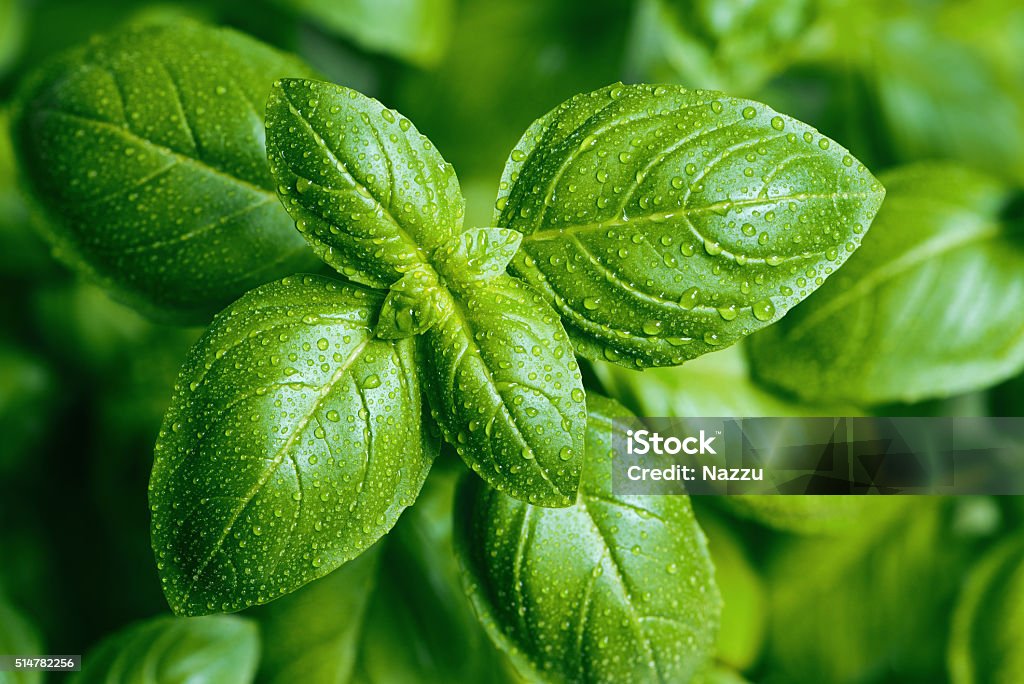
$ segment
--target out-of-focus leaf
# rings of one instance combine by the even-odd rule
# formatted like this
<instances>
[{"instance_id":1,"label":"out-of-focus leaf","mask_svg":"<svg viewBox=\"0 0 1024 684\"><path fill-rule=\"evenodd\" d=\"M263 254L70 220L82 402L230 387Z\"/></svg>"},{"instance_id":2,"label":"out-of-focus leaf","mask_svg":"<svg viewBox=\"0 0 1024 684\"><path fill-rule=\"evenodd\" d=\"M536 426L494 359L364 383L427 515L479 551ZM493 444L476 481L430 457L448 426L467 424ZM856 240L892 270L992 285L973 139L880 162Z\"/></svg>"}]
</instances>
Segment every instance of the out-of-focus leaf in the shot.
<instances>
[{"instance_id":1,"label":"out-of-focus leaf","mask_svg":"<svg viewBox=\"0 0 1024 684\"><path fill-rule=\"evenodd\" d=\"M298 12L322 29L348 38L367 50L393 56L421 67L434 67L443 56L449 42L455 8L454 0L275 0L281 5Z\"/></svg>"},{"instance_id":2,"label":"out-of-focus leaf","mask_svg":"<svg viewBox=\"0 0 1024 684\"><path fill-rule=\"evenodd\" d=\"M640 497L616 495L612 490L611 460L614 419L632 416L615 402L591 393L588 397L587 459L576 505L558 509L534 507L488 488L475 477L462 480L455 510L455 543L469 596L489 635L524 673L552 682L689 681L709 660L722 606L705 540L686 496Z\"/></svg>"},{"instance_id":3,"label":"out-of-focus leaf","mask_svg":"<svg viewBox=\"0 0 1024 684\"><path fill-rule=\"evenodd\" d=\"M257 619L260 625L263 654L260 664L259 681L268 684L346 684L352 681L364 628L366 610L377 583L380 549L375 546L357 558L319 580L289 595L247 614Z\"/></svg>"},{"instance_id":4,"label":"out-of-focus leaf","mask_svg":"<svg viewBox=\"0 0 1024 684\"><path fill-rule=\"evenodd\" d=\"M504 657L488 639L462 588L452 542L452 510L457 472L434 472L425 486L423 495L397 526L382 555L382 575L368 612L354 684L418 684L422 682L514 682Z\"/></svg>"},{"instance_id":5,"label":"out-of-focus leaf","mask_svg":"<svg viewBox=\"0 0 1024 684\"><path fill-rule=\"evenodd\" d=\"M944 158L969 164L1018 183L1024 183L1024 81L1021 77L1024 62L1018 44L1015 58L1005 66L993 62L990 56L958 40L962 22L947 31L941 31L924 16L914 12L900 17L883 19L875 29L875 49L870 52L874 60L870 66L892 142L907 160ZM999 43L998 36L1014 25L1008 14L1020 9L1006 2L1004 24L987 39Z\"/></svg>"},{"instance_id":6,"label":"out-of-focus leaf","mask_svg":"<svg viewBox=\"0 0 1024 684\"><path fill-rule=\"evenodd\" d=\"M760 387L751 381L746 358L741 344L724 350L705 355L678 367L668 368L654 368L638 371L607 363L593 363L593 369L608 394L642 417L747 417L770 416L827 416L854 415L852 407L836 405L809 405L799 403Z\"/></svg>"},{"instance_id":7,"label":"out-of-focus leaf","mask_svg":"<svg viewBox=\"0 0 1024 684\"><path fill-rule=\"evenodd\" d=\"M693 684L749 684L748 680L745 679L739 674L733 670L720 666L715 666L708 671L700 674L694 679Z\"/></svg>"},{"instance_id":8,"label":"out-of-focus leaf","mask_svg":"<svg viewBox=\"0 0 1024 684\"><path fill-rule=\"evenodd\" d=\"M154 331L174 329L156 325L131 308L114 300L101 287L82 281L67 281L45 285L32 292L33 314L46 352L55 358L89 374L98 375L108 372L121 363Z\"/></svg>"},{"instance_id":9,"label":"out-of-focus leaf","mask_svg":"<svg viewBox=\"0 0 1024 684\"><path fill-rule=\"evenodd\" d=\"M201 321L250 288L296 271L314 268L317 262L277 200L264 149L263 112L267 94L276 77L312 75L303 63L237 32L179 19L171 24L145 24L124 28L50 60L23 84L14 121L14 140L25 182L48 214L51 238L65 262L148 314L170 319Z\"/></svg>"},{"instance_id":10,"label":"out-of-focus leaf","mask_svg":"<svg viewBox=\"0 0 1024 684\"><path fill-rule=\"evenodd\" d=\"M24 38L25 10L23 6L23 0L0 0L0 77L5 74L17 58L22 47Z\"/></svg>"},{"instance_id":11,"label":"out-of-focus leaf","mask_svg":"<svg viewBox=\"0 0 1024 684\"><path fill-rule=\"evenodd\" d=\"M197 618L160 617L135 624L107 638L84 656L82 670L69 679L70 684L194 684L200 682L223 684L250 684L255 674L260 652L259 632L256 624L250 620L233 616L212 616Z\"/></svg>"},{"instance_id":12,"label":"out-of-focus leaf","mask_svg":"<svg viewBox=\"0 0 1024 684\"><path fill-rule=\"evenodd\" d=\"M641 0L637 5L629 52L629 67L642 80L661 82L678 82L689 87L719 89L736 95L754 95L765 82L802 57L802 44L808 40L818 3L808 0Z\"/></svg>"},{"instance_id":13,"label":"out-of-focus leaf","mask_svg":"<svg viewBox=\"0 0 1024 684\"><path fill-rule=\"evenodd\" d=\"M456 473L434 471L416 504L379 545L324 578L251 613L261 622L264 650L259 680L271 684L417 684L421 682L492 682L509 681L501 657L483 631L461 587L451 540L451 509Z\"/></svg>"},{"instance_id":14,"label":"out-of-focus leaf","mask_svg":"<svg viewBox=\"0 0 1024 684\"><path fill-rule=\"evenodd\" d=\"M1024 320L1019 302L1024 301L1024 241L1017 227L999 221L1012 193L997 181L964 168L947 164L921 164L899 169L882 176L890 194L863 246L834 279L777 324L752 337L749 346L755 378L807 399L872 404L947 396L985 387L1013 376L1024 367Z\"/></svg>"},{"instance_id":15,"label":"out-of-focus leaf","mask_svg":"<svg viewBox=\"0 0 1024 684\"><path fill-rule=\"evenodd\" d=\"M35 627L8 602L4 596L0 593L0 654L36 657L44 655L41 639ZM23 670L19 671L0 671L0 684L40 684L43 680L43 673L39 671Z\"/></svg>"},{"instance_id":16,"label":"out-of-focus leaf","mask_svg":"<svg viewBox=\"0 0 1024 684\"><path fill-rule=\"evenodd\" d=\"M1020 647L1020 636L1024 629L1024 542L1019 534L992 550L972 571L963 589L955 615L951 636L949 658L950 673L953 684L1015 684L1024 680L1024 651Z\"/></svg>"},{"instance_id":17,"label":"out-of-focus leaf","mask_svg":"<svg viewBox=\"0 0 1024 684\"><path fill-rule=\"evenodd\" d=\"M9 477L21 461L30 456L30 452L52 425L50 410L57 384L56 379L44 361L33 355L0 341L0 437L0 476Z\"/></svg>"},{"instance_id":18,"label":"out-of-focus leaf","mask_svg":"<svg viewBox=\"0 0 1024 684\"><path fill-rule=\"evenodd\" d=\"M706 511L697 517L701 527L707 537L709 550L715 571L715 579L723 599L721 623L716 642L716 661L739 671L745 671L755 664L763 646L767 616L766 593L762 579L754 568L749 557L738 536L726 521ZM719 681L711 677L710 682Z\"/></svg>"},{"instance_id":19,"label":"out-of-focus leaf","mask_svg":"<svg viewBox=\"0 0 1024 684\"><path fill-rule=\"evenodd\" d=\"M770 593L769 657L772 675L764 683L807 684L895 681L904 682L942 681L946 634L945 629L962 573L973 554L971 544L951 533L947 502L938 497L906 497L912 500L901 517L886 524L870 522L833 541L819 538L789 541L772 561L765 581ZM879 502L879 497L862 497Z\"/></svg>"},{"instance_id":20,"label":"out-of-focus leaf","mask_svg":"<svg viewBox=\"0 0 1024 684\"><path fill-rule=\"evenodd\" d=\"M808 126L756 102L680 87L618 84L572 98L535 122L512 152L502 178L493 222L525 235L510 270L544 294L563 318L578 353L590 359L606 359L635 367L674 365L729 345L777 320L826 281L854 253L886 193L870 172L838 145Z\"/></svg>"}]
</instances>

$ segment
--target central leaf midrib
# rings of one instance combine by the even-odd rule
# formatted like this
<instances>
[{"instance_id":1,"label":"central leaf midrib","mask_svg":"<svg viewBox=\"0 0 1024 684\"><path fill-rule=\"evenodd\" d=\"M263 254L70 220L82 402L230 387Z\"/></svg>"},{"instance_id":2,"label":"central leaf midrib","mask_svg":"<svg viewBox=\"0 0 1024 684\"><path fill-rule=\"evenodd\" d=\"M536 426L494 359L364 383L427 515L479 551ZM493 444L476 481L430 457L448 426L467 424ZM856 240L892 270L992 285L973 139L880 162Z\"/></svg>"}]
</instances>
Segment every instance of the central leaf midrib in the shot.
<instances>
[{"instance_id":1,"label":"central leaf midrib","mask_svg":"<svg viewBox=\"0 0 1024 684\"><path fill-rule=\"evenodd\" d=\"M485 379L487 386L498 399L500 406L508 417L511 426L521 443L533 454L534 458L528 460L533 463L537 471L545 482L549 484L557 495L567 496L546 474L533 447L523 434L505 400L504 396L498 388L490 367L484 358L482 351L476 343L473 328L470 324L463 305L455 295L445 290L452 304L450 308L450 315L456 317L461 331L467 342L466 346L478 359L486 370Z\"/></svg>"},{"instance_id":2,"label":"central leaf midrib","mask_svg":"<svg viewBox=\"0 0 1024 684\"><path fill-rule=\"evenodd\" d=\"M225 170L211 165L203 160L183 154L139 135L124 126L55 108L40 109L40 114L49 114L72 119L81 123L94 126L114 132L129 141L163 155L170 157L183 164L195 168L201 172L221 178L239 186L253 193L258 194L266 198L276 198L275 192L271 189L256 185Z\"/></svg>"},{"instance_id":3,"label":"central leaf midrib","mask_svg":"<svg viewBox=\"0 0 1024 684\"><path fill-rule=\"evenodd\" d=\"M345 360L332 375L320 390L310 409L302 418L282 445L277 449L272 458L268 459L261 475L245 495L238 500L242 503L230 516L221 534L193 575L194 579L189 584L182 597L182 603L187 604L189 597L206 568L223 545L238 519L284 460L285 456L308 425L325 400L358 359L365 348L373 339L368 337L356 346Z\"/></svg>"},{"instance_id":4,"label":"central leaf midrib","mask_svg":"<svg viewBox=\"0 0 1024 684\"><path fill-rule=\"evenodd\" d=\"M963 246L998 238L1002 234L1001 225L995 222L983 221L974 229L952 239L946 240L939 239L926 241L900 258L889 261L877 268L873 268L854 285L798 323L788 333L788 337L794 340L798 339L820 322L845 306L854 298L860 295L866 296L882 287L886 283L929 260L943 256Z\"/></svg>"},{"instance_id":5,"label":"central leaf midrib","mask_svg":"<svg viewBox=\"0 0 1024 684\"><path fill-rule=\"evenodd\" d=\"M371 190L361 183L349 169L348 165L341 161L323 138L295 106L287 90L281 87L282 96L289 110L308 130L313 136L318 145L328 156L338 169L343 169L345 174L349 177L356 188L364 191L365 195L371 197L383 209L382 214L392 226L401 239L415 251L420 265L437 275L436 270L421 246L408 233L381 200Z\"/></svg>"},{"instance_id":6,"label":"central leaf midrib","mask_svg":"<svg viewBox=\"0 0 1024 684\"><path fill-rule=\"evenodd\" d=\"M523 241L541 242L559 238L564 232L572 235L628 226L635 223L668 221L676 217L687 217L726 210L736 207L756 206L761 204L822 199L863 199L882 194L871 192L837 192L835 193L801 193L782 196L749 198L741 200L726 200L706 205L690 207L681 207L668 211L632 216L625 218L611 218L606 221L596 221L579 224L569 224L562 226L543 226L530 233L524 235Z\"/></svg>"}]
</instances>

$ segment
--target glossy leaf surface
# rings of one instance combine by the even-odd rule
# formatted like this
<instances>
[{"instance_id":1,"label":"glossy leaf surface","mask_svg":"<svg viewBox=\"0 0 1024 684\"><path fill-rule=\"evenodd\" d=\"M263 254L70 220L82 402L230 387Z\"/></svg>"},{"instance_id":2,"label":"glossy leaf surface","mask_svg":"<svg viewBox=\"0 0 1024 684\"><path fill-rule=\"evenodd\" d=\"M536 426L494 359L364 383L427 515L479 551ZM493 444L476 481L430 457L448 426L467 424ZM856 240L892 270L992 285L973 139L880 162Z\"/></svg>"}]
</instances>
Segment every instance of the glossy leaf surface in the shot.
<instances>
[{"instance_id":1,"label":"glossy leaf surface","mask_svg":"<svg viewBox=\"0 0 1024 684\"><path fill-rule=\"evenodd\" d=\"M630 365L675 365L731 343L777 320L824 282L857 248L885 194L876 179L842 147L811 128L756 102L675 86L615 85L571 99L539 120L527 131L506 164L494 222L525 234L522 245L511 270L543 292L563 318L580 354Z\"/></svg>"},{"instance_id":2,"label":"glossy leaf surface","mask_svg":"<svg viewBox=\"0 0 1024 684\"><path fill-rule=\"evenodd\" d=\"M631 415L618 404L591 394L588 398L587 460L579 495L574 506L564 509L537 508L508 497L471 478L463 480L456 509L456 548L464 570L467 589L477 611L493 639L508 652L516 665L548 682L688 682L710 657L721 606L704 537L697 525L687 496L645 497L616 496L611 489L612 419Z\"/></svg>"},{"instance_id":3,"label":"glossy leaf surface","mask_svg":"<svg viewBox=\"0 0 1024 684\"><path fill-rule=\"evenodd\" d=\"M409 121L376 101L349 89L323 82L286 80L276 85L268 105L268 151L284 204L319 254L346 277L379 287L390 287L375 335L389 340L422 334L420 366L435 417L448 440L486 481L515 497L543 505L564 506L571 504L579 479L585 417L582 380L566 334L550 307L528 286L507 276L503 270L520 238L516 231L492 228L462 230L464 202L453 170Z\"/></svg>"},{"instance_id":4,"label":"glossy leaf surface","mask_svg":"<svg viewBox=\"0 0 1024 684\"><path fill-rule=\"evenodd\" d=\"M272 172L278 183L281 200L300 230L322 259L352 280L377 287L389 287L411 268L430 263L433 252L460 232L465 206L455 173L429 141L406 118L354 90L319 81L285 79L274 85L267 106L267 147Z\"/></svg>"},{"instance_id":5,"label":"glossy leaf surface","mask_svg":"<svg viewBox=\"0 0 1024 684\"><path fill-rule=\"evenodd\" d=\"M1010 190L991 178L952 164L922 165L901 168L883 177L891 192L871 234L860 251L835 278L780 323L753 337L749 348L756 378L810 400L848 401L863 404L920 400L978 389L1012 377L1024 367L1024 321L1020 304L1024 299L1024 244L1017 225L1002 222L999 215L1012 196Z\"/></svg>"},{"instance_id":6,"label":"glossy leaf surface","mask_svg":"<svg viewBox=\"0 0 1024 684\"><path fill-rule=\"evenodd\" d=\"M488 484L516 498L544 506L569 506L575 499L584 459L585 397L579 369L558 318L531 288L504 274L453 299L452 313L421 338L421 372L432 408L447 439L460 455Z\"/></svg>"},{"instance_id":7,"label":"glossy leaf surface","mask_svg":"<svg viewBox=\"0 0 1024 684\"><path fill-rule=\"evenodd\" d=\"M371 321L380 305L380 295L324 278L305 276L273 283L251 292L221 314L188 356L161 431L150 488L154 545L166 597L176 613L189 615L236 610L271 600L325 574L364 551L392 527L401 511L413 502L429 469L434 449L421 447L420 391L414 367L412 341L386 342L372 338Z\"/></svg>"},{"instance_id":8,"label":"glossy leaf surface","mask_svg":"<svg viewBox=\"0 0 1024 684\"><path fill-rule=\"evenodd\" d=\"M266 162L262 126L264 102L275 77L308 75L311 70L300 62L236 32L181 20L172 25L147 25L124 29L64 54L40 69L22 89L20 114L15 118L15 140L28 185L55 225L51 236L66 261L145 312L167 318L202 321L250 288L299 270L314 268L316 262L278 203Z\"/></svg>"}]
</instances>

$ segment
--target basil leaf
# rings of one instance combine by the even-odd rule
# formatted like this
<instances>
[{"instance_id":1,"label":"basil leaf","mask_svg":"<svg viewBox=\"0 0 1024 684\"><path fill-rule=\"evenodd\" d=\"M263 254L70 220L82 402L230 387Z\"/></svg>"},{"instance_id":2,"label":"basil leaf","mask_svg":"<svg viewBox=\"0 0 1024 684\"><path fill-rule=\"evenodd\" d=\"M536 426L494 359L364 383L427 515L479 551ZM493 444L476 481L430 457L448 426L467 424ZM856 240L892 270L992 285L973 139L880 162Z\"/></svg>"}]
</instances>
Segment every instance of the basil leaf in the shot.
<instances>
[{"instance_id":1,"label":"basil leaf","mask_svg":"<svg viewBox=\"0 0 1024 684\"><path fill-rule=\"evenodd\" d=\"M35 655L43 652L43 645L35 627L8 603L4 596L0 593L0 653L15 655ZM39 684L43 679L42 673L38 671L22 670L24 671L4 672L0 679L5 684Z\"/></svg>"},{"instance_id":2,"label":"basil leaf","mask_svg":"<svg viewBox=\"0 0 1024 684\"><path fill-rule=\"evenodd\" d=\"M454 0L389 0L385 2L378 0L276 0L283 6L290 7L304 15L322 29L349 38L367 50L394 56L421 67L432 67L441 59L448 44L454 10Z\"/></svg>"},{"instance_id":3,"label":"basil leaf","mask_svg":"<svg viewBox=\"0 0 1024 684\"><path fill-rule=\"evenodd\" d=\"M722 608L720 628L717 636L715 652L717 661L740 671L746 671L756 663L764 644L767 618L767 593L763 581L754 568L749 555L736 531L723 519L706 511L698 510L698 521L707 538L709 551L715 572L715 580L725 600Z\"/></svg>"},{"instance_id":4,"label":"basil leaf","mask_svg":"<svg viewBox=\"0 0 1024 684\"><path fill-rule=\"evenodd\" d=\"M450 312L451 301L437 280L436 276L428 269L414 269L406 273L391 289L383 304L375 334L382 339L400 339L423 333Z\"/></svg>"},{"instance_id":5,"label":"basil leaf","mask_svg":"<svg viewBox=\"0 0 1024 684\"><path fill-rule=\"evenodd\" d=\"M267 150L282 202L318 255L349 279L375 287L389 287L410 269L430 263L433 251L460 232L464 210L464 201L453 169L407 119L354 90L318 81L285 79L275 84L267 104Z\"/></svg>"},{"instance_id":6,"label":"basil leaf","mask_svg":"<svg viewBox=\"0 0 1024 684\"><path fill-rule=\"evenodd\" d=\"M1024 83L1020 69L1019 49L1002 58L986 54L986 50L963 42L982 14L976 2L970 5L971 16L969 21L957 3L937 3L931 10L916 6L906 14L883 12L875 25L871 26L868 59L863 65L876 89L879 109L895 151L908 161L937 158L955 160L1019 184L1024 183ZM986 32L984 41L990 45L1019 39L1008 32L1014 24L1013 14L1020 9L1011 2L999 8L991 3L985 14L996 14L997 29ZM985 107L974 107L975 102L985 102Z\"/></svg>"},{"instance_id":7,"label":"basil leaf","mask_svg":"<svg viewBox=\"0 0 1024 684\"><path fill-rule=\"evenodd\" d=\"M440 249L434 257L444 270L450 272L461 270L467 271L463 280L474 281L487 279L503 274L521 244L522 235L516 231L500 228L480 228L465 231Z\"/></svg>"},{"instance_id":8,"label":"basil leaf","mask_svg":"<svg viewBox=\"0 0 1024 684\"><path fill-rule=\"evenodd\" d=\"M949 500L942 497L901 497L909 500L904 514L886 524L865 524L836 539L794 538L773 553L765 577L770 596L767 662L771 662L775 680L795 684L874 681L927 682L946 681L939 655L944 651L951 605L967 565L976 551L973 544L957 536L950 528ZM906 600L913 595L912 609Z\"/></svg>"},{"instance_id":9,"label":"basil leaf","mask_svg":"<svg viewBox=\"0 0 1024 684\"><path fill-rule=\"evenodd\" d=\"M283 598L258 609L252 613L259 621L264 649L260 663L259 680L268 684L351 682L359 652L367 607L376 585L380 554L378 547L374 547L325 577Z\"/></svg>"},{"instance_id":10,"label":"basil leaf","mask_svg":"<svg viewBox=\"0 0 1024 684\"><path fill-rule=\"evenodd\" d=\"M615 495L611 489L612 420L630 415L616 403L591 394L588 399L587 461L576 504L566 509L541 509L510 498L472 478L463 480L456 508L456 545L471 600L493 640L508 652L517 666L547 681L688 681L709 659L722 606L704 538L696 522L687 497L636 497Z\"/></svg>"},{"instance_id":11,"label":"basil leaf","mask_svg":"<svg viewBox=\"0 0 1024 684\"><path fill-rule=\"evenodd\" d=\"M153 682L164 684L188 684L192 682L216 682L226 684L247 684L253 681L259 657L260 646L257 626L249 620L231 616L213 616L191 619L160 617L137 623L105 639L84 657L81 671L73 674L69 681L73 684Z\"/></svg>"},{"instance_id":12,"label":"basil leaf","mask_svg":"<svg viewBox=\"0 0 1024 684\"><path fill-rule=\"evenodd\" d=\"M420 392L413 365L412 340L391 343L373 339L370 325L380 300L377 294L324 278L307 276L274 282L249 293L217 317L186 360L157 443L150 493L154 545L166 597L176 613L190 615L234 610L269 601L327 573L361 553L391 529L401 511L415 500L434 455L421 446Z\"/></svg>"},{"instance_id":13,"label":"basil leaf","mask_svg":"<svg viewBox=\"0 0 1024 684\"><path fill-rule=\"evenodd\" d=\"M950 676L953 684L973 684L981 682L996 684L1009 684L1020 681L1024 675L1024 655L1017 645L1019 636L1024 626L1024 546L1019 535L995 548L971 571L959 600L952 627L949 655Z\"/></svg>"},{"instance_id":14,"label":"basil leaf","mask_svg":"<svg viewBox=\"0 0 1024 684\"><path fill-rule=\"evenodd\" d=\"M531 288L505 274L452 298L452 313L421 337L420 369L435 417L448 440L462 457L489 485L515 498L543 506L569 506L575 501L584 457L584 434L586 427L585 396L579 369L557 317Z\"/></svg>"},{"instance_id":15,"label":"basil leaf","mask_svg":"<svg viewBox=\"0 0 1024 684\"><path fill-rule=\"evenodd\" d=\"M964 168L945 164L922 164L899 169L884 176L891 193L876 222L877 230L839 275L784 320L751 339L751 360L756 378L805 398L872 404L901 401L907 402L971 391L1010 378L1024 368L1024 323L1018 303L1024 295L1024 245L1013 228L1000 222L999 213L1012 196L1009 190L990 178Z\"/></svg>"},{"instance_id":16,"label":"basil leaf","mask_svg":"<svg viewBox=\"0 0 1024 684\"><path fill-rule=\"evenodd\" d=\"M354 683L363 684L417 684L424 682L515 682L502 655L488 639L461 586L459 569L452 545L452 509L458 472L453 469L447 472L432 472L417 504L397 525L384 550L380 583L368 611Z\"/></svg>"},{"instance_id":17,"label":"basil leaf","mask_svg":"<svg viewBox=\"0 0 1024 684\"><path fill-rule=\"evenodd\" d=\"M630 68L639 72L648 80L667 80L695 87L702 86L742 93L753 93L803 55L803 44L815 35L810 31L816 8L812 0L725 0L641 0L632 32L629 56Z\"/></svg>"},{"instance_id":18,"label":"basil leaf","mask_svg":"<svg viewBox=\"0 0 1024 684\"><path fill-rule=\"evenodd\" d=\"M441 429L463 458L490 483L516 497L543 505L564 506L571 504L579 479L585 416L581 377L565 332L543 300L529 288L496 271L517 238L511 230L462 231L464 202L453 170L410 122L357 92L333 84L286 79L275 85L268 104L267 126L270 163L284 203L320 256L347 277L378 287L391 286L376 334L388 340L423 333L421 369Z\"/></svg>"},{"instance_id":19,"label":"basil leaf","mask_svg":"<svg viewBox=\"0 0 1024 684\"><path fill-rule=\"evenodd\" d=\"M396 684L426 682L505 682L500 656L482 630L461 587L451 540L451 511L456 473L432 471L415 506L403 517L385 540L328 576L253 612L261 623L264 651L259 680L269 684L299 682L331 682Z\"/></svg>"},{"instance_id":20,"label":"basil leaf","mask_svg":"<svg viewBox=\"0 0 1024 684\"><path fill-rule=\"evenodd\" d=\"M592 359L607 359L627 365L675 365L731 343L775 321L814 290L857 248L885 194L880 184L846 150L814 130L759 103L674 86L616 85L571 99L536 122L523 137L506 165L494 222L525 234L511 270L543 292L563 318L579 354Z\"/></svg>"},{"instance_id":21,"label":"basil leaf","mask_svg":"<svg viewBox=\"0 0 1024 684\"><path fill-rule=\"evenodd\" d=\"M751 380L744 355L738 346L691 361L681 367L648 369L640 372L605 363L594 363L595 374L610 394L622 401L639 415L650 417L726 417L843 416L860 415L861 411L839 404L802 404L774 394L758 386ZM847 531L867 521L882 522L902 510L905 497L877 497L821 495L786 496L737 495L722 498L721 504L736 514L776 529L803 534L834 534ZM784 439L780 429L778 444L792 443L793 435ZM766 454L765 458L770 462L777 454ZM788 429L800 430L799 423ZM776 457L785 459L784 452Z\"/></svg>"},{"instance_id":22,"label":"basil leaf","mask_svg":"<svg viewBox=\"0 0 1024 684\"><path fill-rule=\"evenodd\" d=\"M202 320L252 287L317 264L279 205L265 159L262 126L262 106L275 76L310 74L302 63L240 34L181 20L172 25L151 25L124 29L64 54L37 71L20 93L21 108L14 120L15 141L27 184L54 224L51 236L63 260L150 315L181 320Z\"/></svg>"}]
</instances>

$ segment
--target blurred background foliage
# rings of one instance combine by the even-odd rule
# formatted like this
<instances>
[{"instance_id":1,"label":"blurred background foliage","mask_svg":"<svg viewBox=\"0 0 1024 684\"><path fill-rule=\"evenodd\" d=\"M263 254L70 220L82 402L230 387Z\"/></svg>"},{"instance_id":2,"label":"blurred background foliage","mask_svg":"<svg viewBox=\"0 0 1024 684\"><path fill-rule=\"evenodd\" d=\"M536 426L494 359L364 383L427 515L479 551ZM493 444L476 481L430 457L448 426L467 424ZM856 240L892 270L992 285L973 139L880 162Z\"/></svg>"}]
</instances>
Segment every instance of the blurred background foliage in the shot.
<instances>
[{"instance_id":1,"label":"blurred background foliage","mask_svg":"<svg viewBox=\"0 0 1024 684\"><path fill-rule=\"evenodd\" d=\"M184 353L202 330L157 326L61 269L37 234L41 219L23 198L7 132L7 111L19 80L42 59L128 21L183 17L229 25L303 57L326 77L377 97L412 119L456 168L468 199L468 224L489 224L504 158L531 121L570 96L617 80L679 83L761 100L837 139L877 174L907 164L940 160L989 175L1008 199L999 211L1003 251L1024 251L1024 4L1013 0L226 0L153 3L137 0L0 0L0 353L0 652L90 653L104 663L134 640L171 639L200 663L221 640L231 646L220 655L246 676L258 668L259 680L336 682L497 681L513 678L470 614L450 555L452 463L443 455L420 502L368 556L284 600L221 622L215 618L184 631L167 614L149 545L146 488L156 433ZM1018 498L913 499L696 501L711 546L726 607L712 682L1024 682L1018 642L1024 622L1024 506ZM602 365L586 368L588 379L642 415L1024 415L1024 359L1008 354L992 386L954 397L932 390L919 405L880 398L862 406L826 389L813 405L758 382L739 347L676 368L637 373ZM1005 295L1018 298L988 327L1020 331L1024 308L1019 281ZM963 339L973 335L970 296L948 315ZM292 624L319 636L315 650L293 640ZM1003 346L1020 349L1020 332Z\"/></svg>"}]
</instances>

